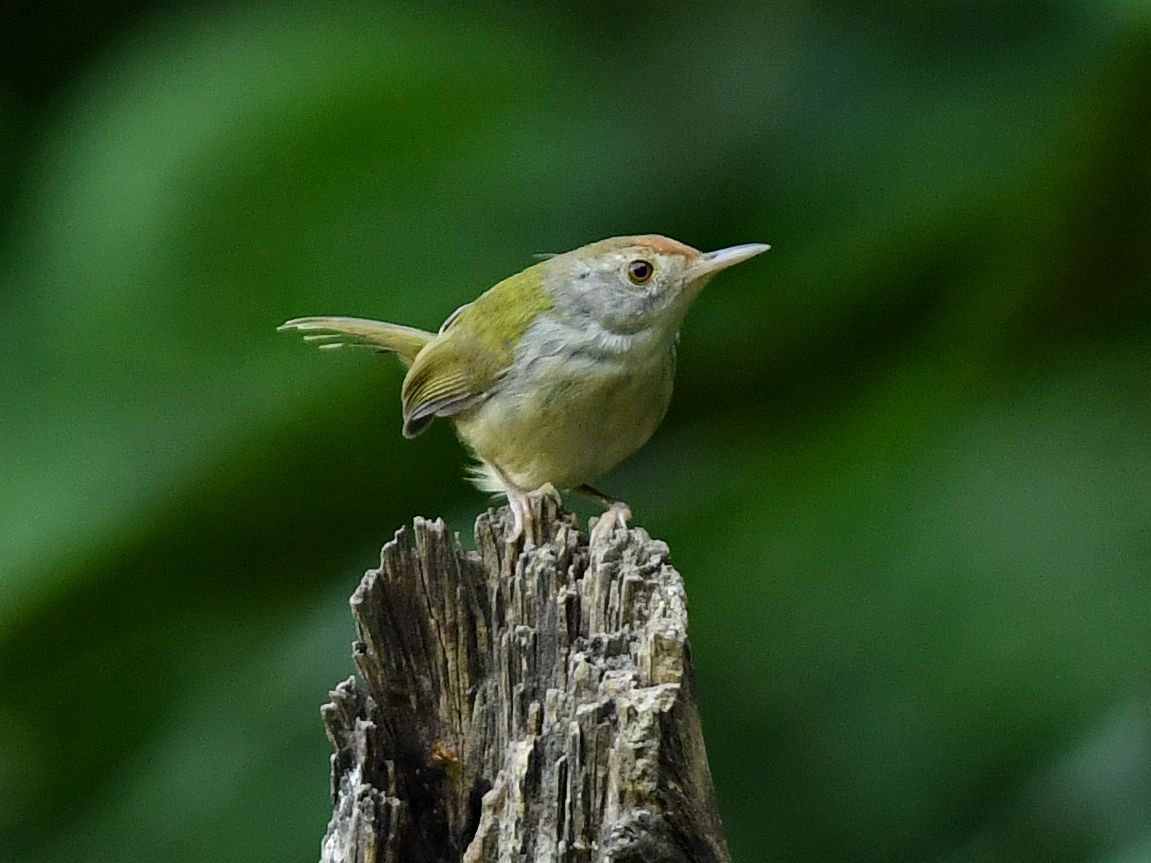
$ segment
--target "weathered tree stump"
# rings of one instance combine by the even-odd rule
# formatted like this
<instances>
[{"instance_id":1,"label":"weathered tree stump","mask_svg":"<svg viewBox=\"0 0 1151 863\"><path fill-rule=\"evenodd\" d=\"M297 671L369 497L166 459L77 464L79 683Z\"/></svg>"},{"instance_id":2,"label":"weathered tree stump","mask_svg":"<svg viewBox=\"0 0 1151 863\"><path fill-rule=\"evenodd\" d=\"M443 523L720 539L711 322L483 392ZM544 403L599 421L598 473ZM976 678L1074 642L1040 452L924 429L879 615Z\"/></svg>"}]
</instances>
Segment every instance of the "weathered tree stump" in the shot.
<instances>
[{"instance_id":1,"label":"weathered tree stump","mask_svg":"<svg viewBox=\"0 0 1151 863\"><path fill-rule=\"evenodd\" d=\"M322 846L322 861L417 863L440 861L662 861L729 861L697 713L682 577L668 564L668 548L639 529L620 531L590 550L573 517L545 501L539 514L543 543L526 551L506 541L507 509L481 515L475 525L477 552L465 551L442 523L415 519L413 543L403 528L382 550L380 569L368 571L350 601L358 632L354 658L364 683L351 678L338 686L322 713L335 753L332 758L333 815Z\"/></svg>"}]
</instances>

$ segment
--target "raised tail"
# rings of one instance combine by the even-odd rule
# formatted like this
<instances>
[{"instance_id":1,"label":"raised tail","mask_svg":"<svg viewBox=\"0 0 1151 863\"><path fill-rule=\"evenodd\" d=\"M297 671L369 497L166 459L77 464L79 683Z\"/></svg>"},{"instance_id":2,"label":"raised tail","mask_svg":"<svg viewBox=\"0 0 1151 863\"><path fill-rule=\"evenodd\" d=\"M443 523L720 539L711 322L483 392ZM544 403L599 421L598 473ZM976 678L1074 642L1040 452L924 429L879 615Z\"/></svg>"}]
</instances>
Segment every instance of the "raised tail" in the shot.
<instances>
[{"instance_id":1,"label":"raised tail","mask_svg":"<svg viewBox=\"0 0 1151 863\"><path fill-rule=\"evenodd\" d=\"M360 318L328 316L314 316L289 320L276 329L281 332L301 332L306 341L319 343L320 348L328 349L346 346L365 347L395 353L409 367L426 344L436 337L433 333L410 327Z\"/></svg>"}]
</instances>

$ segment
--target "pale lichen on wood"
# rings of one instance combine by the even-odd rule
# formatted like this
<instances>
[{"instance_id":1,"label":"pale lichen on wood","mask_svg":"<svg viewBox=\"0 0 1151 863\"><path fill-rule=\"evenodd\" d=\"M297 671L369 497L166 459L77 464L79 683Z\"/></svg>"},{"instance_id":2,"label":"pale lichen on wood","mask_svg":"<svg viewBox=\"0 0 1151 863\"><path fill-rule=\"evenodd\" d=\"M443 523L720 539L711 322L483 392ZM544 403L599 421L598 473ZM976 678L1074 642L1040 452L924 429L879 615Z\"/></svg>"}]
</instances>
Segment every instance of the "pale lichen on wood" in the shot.
<instances>
[{"instance_id":1,"label":"pale lichen on wood","mask_svg":"<svg viewBox=\"0 0 1151 863\"><path fill-rule=\"evenodd\" d=\"M355 656L362 682L350 679L339 685L322 712L335 753L332 759L333 815L322 848L322 861L468 861L616 861L728 861L698 716L682 578L669 564L667 546L638 529L620 531L591 550L572 518L545 501L539 514L543 542L529 550L505 541L507 509L481 515L475 526L477 551L465 551L440 521L415 520L414 540L402 529L382 550L380 568L367 572L351 602L358 633Z\"/></svg>"}]
</instances>

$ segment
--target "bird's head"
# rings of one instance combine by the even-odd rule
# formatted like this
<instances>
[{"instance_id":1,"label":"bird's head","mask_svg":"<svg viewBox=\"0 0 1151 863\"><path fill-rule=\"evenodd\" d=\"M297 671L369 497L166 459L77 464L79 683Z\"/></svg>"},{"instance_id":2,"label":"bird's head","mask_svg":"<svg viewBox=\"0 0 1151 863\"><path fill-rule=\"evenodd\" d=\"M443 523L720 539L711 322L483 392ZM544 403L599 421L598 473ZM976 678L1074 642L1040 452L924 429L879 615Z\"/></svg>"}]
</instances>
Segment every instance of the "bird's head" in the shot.
<instances>
[{"instance_id":1,"label":"bird's head","mask_svg":"<svg viewBox=\"0 0 1151 863\"><path fill-rule=\"evenodd\" d=\"M551 258L540 265L544 272L544 286L553 297L556 312L568 320L591 319L612 333L629 336L652 330L672 337L678 331L688 308L703 286L718 272L768 250L766 244L745 244L705 253L662 235L616 237L600 241Z\"/></svg>"}]
</instances>

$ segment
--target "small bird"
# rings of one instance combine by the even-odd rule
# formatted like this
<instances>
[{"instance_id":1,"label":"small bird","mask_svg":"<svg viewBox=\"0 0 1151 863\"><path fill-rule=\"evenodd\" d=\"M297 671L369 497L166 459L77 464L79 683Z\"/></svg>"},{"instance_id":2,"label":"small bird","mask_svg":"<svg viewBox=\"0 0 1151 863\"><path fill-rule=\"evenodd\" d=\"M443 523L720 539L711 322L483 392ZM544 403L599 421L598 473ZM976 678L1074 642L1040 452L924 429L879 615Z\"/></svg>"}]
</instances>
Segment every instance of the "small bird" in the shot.
<instances>
[{"instance_id":1,"label":"small bird","mask_svg":"<svg viewBox=\"0 0 1151 863\"><path fill-rule=\"evenodd\" d=\"M394 353L409 367L401 391L404 437L415 438L437 417L450 418L460 439L480 461L471 478L483 490L506 495L514 520L511 538L535 542L531 499L566 488L591 497L607 507L592 532L593 544L626 525L632 514L625 503L589 485L647 442L663 419L672 395L678 333L688 309L704 285L718 272L770 249L766 244L744 244L705 253L664 236L646 235L608 238L543 260L500 282L450 315L436 333L395 324L350 317L304 317L286 321L278 330L299 332L325 349L354 344Z\"/></svg>"}]
</instances>

